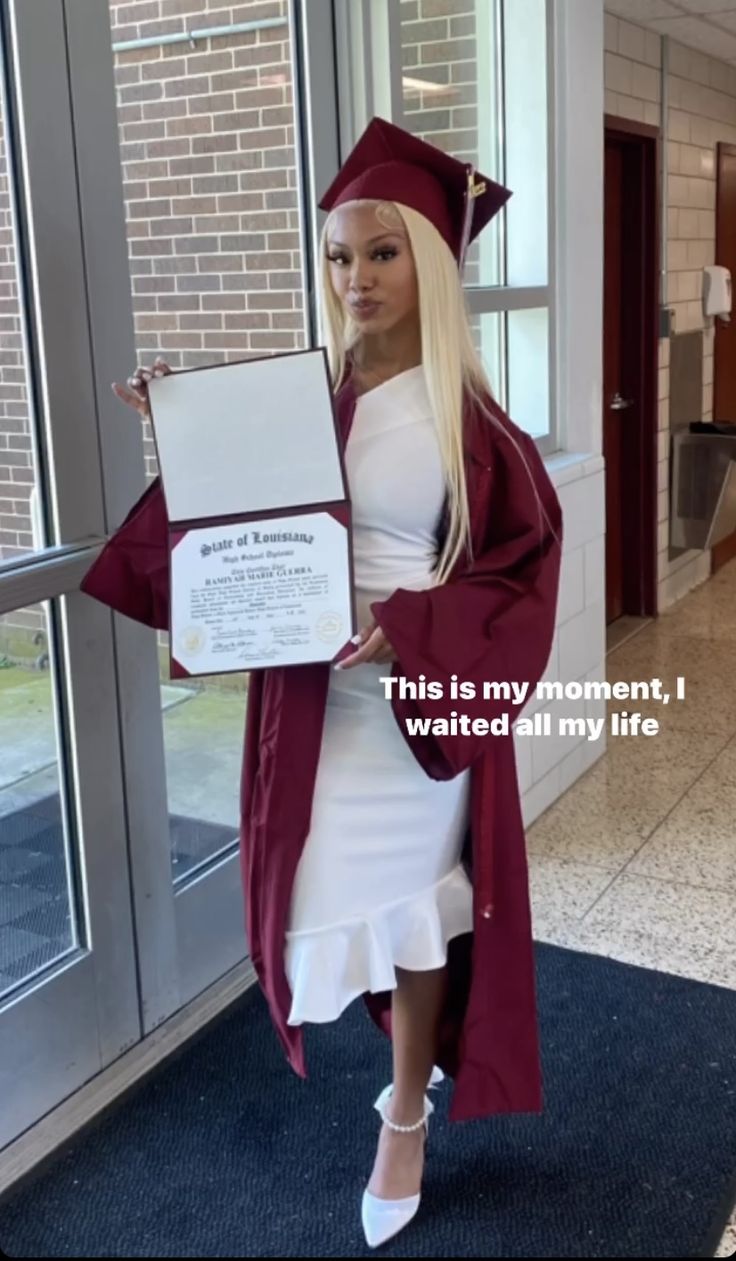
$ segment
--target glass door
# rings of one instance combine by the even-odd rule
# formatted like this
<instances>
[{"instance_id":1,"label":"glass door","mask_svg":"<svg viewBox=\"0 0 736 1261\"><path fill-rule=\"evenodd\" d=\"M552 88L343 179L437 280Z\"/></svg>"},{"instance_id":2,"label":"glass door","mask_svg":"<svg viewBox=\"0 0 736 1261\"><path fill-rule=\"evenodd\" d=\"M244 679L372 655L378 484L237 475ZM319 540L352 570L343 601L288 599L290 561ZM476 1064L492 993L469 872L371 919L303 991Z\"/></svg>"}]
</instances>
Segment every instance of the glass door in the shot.
<instances>
[{"instance_id":1,"label":"glass door","mask_svg":"<svg viewBox=\"0 0 736 1261\"><path fill-rule=\"evenodd\" d=\"M151 433L109 388L159 353L178 369L315 345L314 295L309 263L315 240L314 190L326 187L338 167L331 0L262 5L243 3L228 11L205 1L45 0L42 9L20 0L0 4L3 72L0 167L0 941L0 1149L237 964L248 984L247 941L239 855L239 788L248 676L173 683L169 676L166 637L115 613L80 592L83 575L156 472Z\"/></svg>"},{"instance_id":2,"label":"glass door","mask_svg":"<svg viewBox=\"0 0 736 1261\"><path fill-rule=\"evenodd\" d=\"M117 353L113 368L117 381L161 355L174 369L191 368L306 348L310 337L304 273L304 211L295 92L295 14L287 2L269 6L266 17L262 3L239 3L236 14L205 0L183 6L175 0L161 0L154 8L145 0L110 8L116 111L127 251L126 272L118 297L133 313L134 354ZM168 950L182 1002L246 956L246 944L239 853L239 790L248 674L170 681L167 634L154 634L158 668L157 693L162 723L164 770L159 786L165 790L161 836L168 840L166 883L160 862L146 899L137 899L140 929L152 959L162 957L161 924L171 913ZM158 472L150 427L117 401L115 423L139 431L148 483ZM134 879L144 875L146 858L139 852Z\"/></svg>"},{"instance_id":3,"label":"glass door","mask_svg":"<svg viewBox=\"0 0 736 1261\"><path fill-rule=\"evenodd\" d=\"M110 616L80 598L77 588L103 521L91 368L61 6L53 1L45 7L43 38L29 39L10 4L0 10L0 470L0 1147L115 1058L140 1032Z\"/></svg>"}]
</instances>

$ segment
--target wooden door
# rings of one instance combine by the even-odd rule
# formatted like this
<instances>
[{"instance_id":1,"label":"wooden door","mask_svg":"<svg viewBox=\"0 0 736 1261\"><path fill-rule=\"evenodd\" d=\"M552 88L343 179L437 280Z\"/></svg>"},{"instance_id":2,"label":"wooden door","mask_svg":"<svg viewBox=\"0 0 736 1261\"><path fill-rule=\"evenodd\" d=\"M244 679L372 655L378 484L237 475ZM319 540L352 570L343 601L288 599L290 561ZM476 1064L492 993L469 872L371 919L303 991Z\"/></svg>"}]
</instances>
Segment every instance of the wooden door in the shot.
<instances>
[{"instance_id":1,"label":"wooden door","mask_svg":"<svg viewBox=\"0 0 736 1261\"><path fill-rule=\"evenodd\" d=\"M605 115L603 378L602 446L606 465L606 624L623 615L639 616L656 613L657 495L658 218L657 211L658 130L647 125Z\"/></svg>"}]
</instances>

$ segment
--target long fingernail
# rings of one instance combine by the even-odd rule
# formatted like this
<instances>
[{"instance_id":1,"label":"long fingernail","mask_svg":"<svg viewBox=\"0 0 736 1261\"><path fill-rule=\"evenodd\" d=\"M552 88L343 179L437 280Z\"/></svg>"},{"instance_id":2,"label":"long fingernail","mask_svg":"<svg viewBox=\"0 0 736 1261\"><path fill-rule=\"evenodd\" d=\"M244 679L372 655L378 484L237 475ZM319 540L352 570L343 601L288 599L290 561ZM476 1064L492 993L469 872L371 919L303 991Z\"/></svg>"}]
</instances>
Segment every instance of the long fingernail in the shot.
<instances>
[{"instance_id":1,"label":"long fingernail","mask_svg":"<svg viewBox=\"0 0 736 1261\"><path fill-rule=\"evenodd\" d=\"M344 668L343 667L341 663L337 663L334 667L335 670L341 670Z\"/></svg>"},{"instance_id":2,"label":"long fingernail","mask_svg":"<svg viewBox=\"0 0 736 1261\"><path fill-rule=\"evenodd\" d=\"M351 638L349 642L357 645L361 642L362 636L360 632Z\"/></svg>"}]
</instances>

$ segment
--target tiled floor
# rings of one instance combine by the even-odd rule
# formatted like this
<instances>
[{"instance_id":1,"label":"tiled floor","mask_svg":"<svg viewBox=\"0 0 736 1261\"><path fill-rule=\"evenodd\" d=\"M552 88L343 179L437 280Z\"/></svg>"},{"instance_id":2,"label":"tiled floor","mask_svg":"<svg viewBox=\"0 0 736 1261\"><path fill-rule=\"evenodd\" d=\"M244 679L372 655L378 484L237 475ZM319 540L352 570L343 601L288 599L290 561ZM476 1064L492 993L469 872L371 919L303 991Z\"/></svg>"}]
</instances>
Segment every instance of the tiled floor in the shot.
<instances>
[{"instance_id":1,"label":"tiled floor","mask_svg":"<svg viewBox=\"0 0 736 1261\"><path fill-rule=\"evenodd\" d=\"M526 830L536 938L736 989L736 917L732 914L736 890L736 559L703 585L607 655L608 682L659 679L671 692L670 702L611 701L608 710L637 710L657 718L661 728L655 736L608 737L606 754ZM736 1209L716 1255L731 1257L736 1249ZM685 678L685 700L674 701L676 676Z\"/></svg>"}]
</instances>

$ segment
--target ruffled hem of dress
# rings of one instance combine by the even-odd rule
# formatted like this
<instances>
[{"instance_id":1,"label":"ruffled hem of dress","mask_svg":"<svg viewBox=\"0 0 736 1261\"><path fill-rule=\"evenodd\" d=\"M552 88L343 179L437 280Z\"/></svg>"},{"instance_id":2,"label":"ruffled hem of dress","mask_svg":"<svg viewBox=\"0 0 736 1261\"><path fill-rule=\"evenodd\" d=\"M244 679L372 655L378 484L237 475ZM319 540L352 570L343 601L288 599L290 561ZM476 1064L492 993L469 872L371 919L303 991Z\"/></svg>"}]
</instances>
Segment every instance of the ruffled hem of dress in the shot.
<instances>
[{"instance_id":1,"label":"ruffled hem of dress","mask_svg":"<svg viewBox=\"0 0 736 1261\"><path fill-rule=\"evenodd\" d=\"M411 970L428 970L444 966L447 958L447 943L454 937L473 930L473 886L459 864L448 876L419 894L387 904L364 917L356 917L319 930L286 933L285 965L292 996L288 1025L334 1021L355 998L366 992L383 992L396 988L396 966Z\"/></svg>"}]
</instances>

